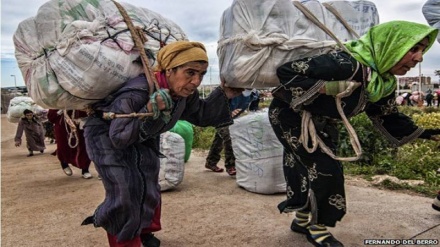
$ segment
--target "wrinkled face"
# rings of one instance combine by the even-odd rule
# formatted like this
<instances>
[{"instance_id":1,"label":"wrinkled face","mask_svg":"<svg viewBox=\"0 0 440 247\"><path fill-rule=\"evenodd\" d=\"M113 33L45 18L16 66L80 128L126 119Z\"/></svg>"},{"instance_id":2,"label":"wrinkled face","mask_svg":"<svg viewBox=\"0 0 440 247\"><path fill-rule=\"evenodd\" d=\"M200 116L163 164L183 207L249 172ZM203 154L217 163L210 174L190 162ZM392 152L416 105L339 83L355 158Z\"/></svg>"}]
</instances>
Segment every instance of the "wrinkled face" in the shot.
<instances>
[{"instance_id":1,"label":"wrinkled face","mask_svg":"<svg viewBox=\"0 0 440 247\"><path fill-rule=\"evenodd\" d=\"M25 113L25 117L29 120L32 120L33 114L34 113L28 113L26 115Z\"/></svg>"},{"instance_id":2,"label":"wrinkled face","mask_svg":"<svg viewBox=\"0 0 440 247\"><path fill-rule=\"evenodd\" d=\"M403 58L395 65L389 70L390 73L394 75L405 75L410 69L415 67L418 63L423 61L423 53L427 47L429 43L429 42L428 38L425 38L409 50Z\"/></svg>"},{"instance_id":3,"label":"wrinkled face","mask_svg":"<svg viewBox=\"0 0 440 247\"><path fill-rule=\"evenodd\" d=\"M170 94L174 97L187 97L195 92L197 88L201 83L205 74L207 73L208 63L204 62L190 62L180 66L166 71L166 76L169 84L170 90Z\"/></svg>"}]
</instances>

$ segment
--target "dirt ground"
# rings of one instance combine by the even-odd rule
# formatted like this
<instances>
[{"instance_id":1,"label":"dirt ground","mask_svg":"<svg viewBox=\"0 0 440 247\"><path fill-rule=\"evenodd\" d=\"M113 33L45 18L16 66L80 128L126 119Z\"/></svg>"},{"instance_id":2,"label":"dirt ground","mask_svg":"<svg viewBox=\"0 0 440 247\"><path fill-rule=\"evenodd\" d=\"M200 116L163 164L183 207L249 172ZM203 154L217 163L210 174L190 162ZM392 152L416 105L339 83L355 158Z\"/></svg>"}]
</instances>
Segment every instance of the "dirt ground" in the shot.
<instances>
[{"instance_id":1,"label":"dirt ground","mask_svg":"<svg viewBox=\"0 0 440 247\"><path fill-rule=\"evenodd\" d=\"M83 219L91 214L103 199L104 191L93 165L90 172L96 177L88 180L82 178L79 169L74 169L74 176L68 177L63 173L55 156L49 154L55 150L56 145L47 143L46 153L28 157L25 145L15 148L13 139L17 125L7 122L5 115L1 116L1 246L8 247L95 247L108 246L106 236L103 229L80 225ZM220 174L207 171L203 168L205 153L194 152L186 165L184 181L174 190L163 193L162 224L163 229L155 235L161 240L163 247L189 247L198 246L221 247L258 247L311 246L304 236L291 232L289 228L293 216L279 213L276 206L285 198L284 194L264 195L249 192L237 186L234 179L224 173ZM348 213L336 228L330 228L331 232L348 247L364 246L364 239L409 239L418 234L417 239L440 239L440 227L433 227L440 224L440 214L431 208L432 198L428 198L372 188L367 183L347 178L347 188ZM439 243L424 246L440 246Z\"/></svg>"}]
</instances>

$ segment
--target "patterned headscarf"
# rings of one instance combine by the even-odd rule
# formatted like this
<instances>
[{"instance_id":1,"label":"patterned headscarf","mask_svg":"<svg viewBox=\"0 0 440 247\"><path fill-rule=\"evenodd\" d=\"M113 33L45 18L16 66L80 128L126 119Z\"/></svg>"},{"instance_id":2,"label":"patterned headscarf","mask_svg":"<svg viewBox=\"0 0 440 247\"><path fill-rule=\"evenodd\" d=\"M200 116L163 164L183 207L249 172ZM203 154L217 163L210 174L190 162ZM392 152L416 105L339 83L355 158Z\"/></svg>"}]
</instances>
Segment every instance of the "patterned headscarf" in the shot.
<instances>
[{"instance_id":1,"label":"patterned headscarf","mask_svg":"<svg viewBox=\"0 0 440 247\"><path fill-rule=\"evenodd\" d=\"M206 50L203 44L198 42L182 41L178 41L168 44L159 50L157 57L157 65L154 71L161 71L177 67L177 66L182 65L188 62L195 61L204 61L208 62L208 57L206 53Z\"/></svg>"},{"instance_id":2,"label":"patterned headscarf","mask_svg":"<svg viewBox=\"0 0 440 247\"><path fill-rule=\"evenodd\" d=\"M364 35L357 40L351 41L345 44L346 48L350 51L354 58L362 64L370 67L372 71L371 75L371 79L367 86L367 90L369 94L369 101L374 102L393 93L397 86L396 77L388 71L401 60L409 50L426 37L429 39L429 44L424 53L431 47L437 35L438 30L422 24L405 21L391 21L373 27Z\"/></svg>"}]
</instances>

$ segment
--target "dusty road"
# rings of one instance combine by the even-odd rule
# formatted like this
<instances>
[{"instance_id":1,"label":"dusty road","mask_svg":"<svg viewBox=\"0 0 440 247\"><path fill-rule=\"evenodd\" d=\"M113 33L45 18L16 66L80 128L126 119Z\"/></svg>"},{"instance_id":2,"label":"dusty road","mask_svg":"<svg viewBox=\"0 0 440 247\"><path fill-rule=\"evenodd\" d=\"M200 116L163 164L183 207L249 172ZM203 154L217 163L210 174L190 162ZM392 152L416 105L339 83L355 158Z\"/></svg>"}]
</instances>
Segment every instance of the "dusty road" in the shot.
<instances>
[{"instance_id":1,"label":"dusty road","mask_svg":"<svg viewBox=\"0 0 440 247\"><path fill-rule=\"evenodd\" d=\"M1 123L1 247L95 247L108 246L104 230L90 226L80 226L82 220L93 212L96 207L103 199L103 188L95 170L90 169L95 178L88 180L81 178L80 170L74 168L74 174L71 178L64 175L55 156L49 154L55 150L56 145L47 143L48 148L44 154L27 157L26 147L15 148L13 140L17 124L8 123L4 114ZM219 247L263 247L311 246L304 236L291 232L289 228L293 215L279 214L276 205L285 198L283 194L273 195L264 195L252 193L238 187L233 179L225 173L220 174L209 172L203 168L205 154L194 152L186 165L184 181L173 191L163 193L162 225L163 230L155 234L162 242L162 247L191 247L196 246ZM364 239L408 239L440 223L440 213L431 209L432 198L428 198L372 188L354 180L348 180L347 186L348 214L331 232L348 247L364 246ZM440 239L440 226L419 235L416 239ZM440 244L433 244L428 246L440 246Z\"/></svg>"}]
</instances>

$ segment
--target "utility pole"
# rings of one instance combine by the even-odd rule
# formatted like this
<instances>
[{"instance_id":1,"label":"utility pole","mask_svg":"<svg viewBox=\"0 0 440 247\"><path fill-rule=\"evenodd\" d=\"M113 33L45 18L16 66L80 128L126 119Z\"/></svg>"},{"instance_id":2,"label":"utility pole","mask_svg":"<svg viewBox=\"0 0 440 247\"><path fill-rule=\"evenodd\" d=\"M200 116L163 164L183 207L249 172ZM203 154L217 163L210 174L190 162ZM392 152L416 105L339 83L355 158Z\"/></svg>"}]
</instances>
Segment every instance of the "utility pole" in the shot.
<instances>
[{"instance_id":1,"label":"utility pole","mask_svg":"<svg viewBox=\"0 0 440 247\"><path fill-rule=\"evenodd\" d=\"M419 62L419 92L422 92L422 85L421 87L422 81L421 66L421 62Z\"/></svg>"},{"instance_id":2,"label":"utility pole","mask_svg":"<svg viewBox=\"0 0 440 247\"><path fill-rule=\"evenodd\" d=\"M422 91L422 81L421 66L421 62L419 62L419 95L418 106L421 107L423 106L424 100L423 94Z\"/></svg>"},{"instance_id":3,"label":"utility pole","mask_svg":"<svg viewBox=\"0 0 440 247\"><path fill-rule=\"evenodd\" d=\"M15 75L11 75L11 77L14 77L14 82L15 88L17 88L16 81L16 76Z\"/></svg>"}]
</instances>

